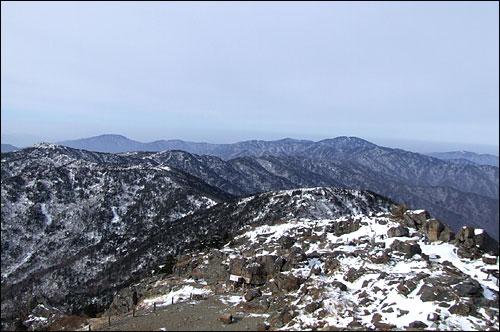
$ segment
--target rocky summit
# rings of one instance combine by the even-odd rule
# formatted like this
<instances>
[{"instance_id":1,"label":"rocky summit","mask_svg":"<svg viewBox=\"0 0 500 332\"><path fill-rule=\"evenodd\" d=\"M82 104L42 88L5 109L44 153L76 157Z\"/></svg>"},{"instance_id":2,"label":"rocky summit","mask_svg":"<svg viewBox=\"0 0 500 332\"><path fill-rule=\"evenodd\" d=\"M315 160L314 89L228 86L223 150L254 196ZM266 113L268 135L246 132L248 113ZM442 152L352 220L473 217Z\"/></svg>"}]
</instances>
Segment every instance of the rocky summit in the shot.
<instances>
[{"instance_id":1,"label":"rocky summit","mask_svg":"<svg viewBox=\"0 0 500 332\"><path fill-rule=\"evenodd\" d=\"M480 229L465 227L455 234L446 224L433 218L424 210L410 210L404 205L362 210L358 202L342 213L328 217L267 217L254 224L242 226L236 234L222 246L184 250L169 262L168 273L157 273L119 291L102 317L83 321L80 329L97 328L103 330L139 328L162 330L182 330L209 326L215 329L225 329L231 323L239 330L244 327L261 330L499 330L498 285L498 244ZM286 197L296 202L306 202L305 197L330 190L327 187L266 194L269 202L277 202ZM197 308L203 313L208 304L218 309L217 314L201 318L202 324L189 315L175 325L174 317L188 308ZM30 321L45 320L55 322L62 316L54 311L42 317L29 316ZM257 198L252 197L238 200L235 205L241 207ZM362 193L350 193L358 196L360 202L366 200ZM176 311L168 309L177 305Z\"/></svg>"}]
</instances>

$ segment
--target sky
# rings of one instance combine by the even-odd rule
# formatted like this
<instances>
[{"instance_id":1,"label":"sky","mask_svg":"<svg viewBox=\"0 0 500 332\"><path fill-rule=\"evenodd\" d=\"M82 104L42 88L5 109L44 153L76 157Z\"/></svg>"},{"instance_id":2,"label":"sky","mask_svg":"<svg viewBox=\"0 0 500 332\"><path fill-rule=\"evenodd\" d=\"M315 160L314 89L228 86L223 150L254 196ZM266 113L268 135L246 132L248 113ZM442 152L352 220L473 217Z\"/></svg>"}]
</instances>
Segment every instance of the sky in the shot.
<instances>
[{"instance_id":1,"label":"sky","mask_svg":"<svg viewBox=\"0 0 500 332\"><path fill-rule=\"evenodd\" d=\"M426 151L465 150L498 155L499 129L499 2L111 2L9 2L1 1L1 142L25 147L41 141L53 142L107 134L118 134L143 142L165 139L226 143L254 139L271 140L289 137L300 139L318 140L340 136L356 136L382 145Z\"/></svg>"}]
</instances>

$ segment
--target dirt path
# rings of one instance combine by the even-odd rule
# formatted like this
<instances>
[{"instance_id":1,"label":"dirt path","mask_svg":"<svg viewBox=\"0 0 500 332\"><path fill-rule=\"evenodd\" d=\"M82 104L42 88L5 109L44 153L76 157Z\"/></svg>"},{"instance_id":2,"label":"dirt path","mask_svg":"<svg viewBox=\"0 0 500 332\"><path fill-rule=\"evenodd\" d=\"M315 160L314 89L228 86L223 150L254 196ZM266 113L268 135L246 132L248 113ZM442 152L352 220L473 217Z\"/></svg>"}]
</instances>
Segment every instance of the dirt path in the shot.
<instances>
[{"instance_id":1,"label":"dirt path","mask_svg":"<svg viewBox=\"0 0 500 332\"><path fill-rule=\"evenodd\" d=\"M181 330L196 331L214 331L218 330L223 331L228 331L257 330L257 324L264 321L267 316L263 315L249 314L244 312L240 304L232 303L223 303L224 297L215 295L209 297L205 300L197 301L189 301L162 307L157 307L156 312L151 308L136 311L134 318L131 312L123 316L111 316L111 326L108 325L108 317L102 317L89 320L92 331L139 331L143 330L164 331L177 331ZM219 320L220 314L229 313L233 315L233 322L230 324L225 324ZM88 330L87 324L82 330Z\"/></svg>"}]
</instances>

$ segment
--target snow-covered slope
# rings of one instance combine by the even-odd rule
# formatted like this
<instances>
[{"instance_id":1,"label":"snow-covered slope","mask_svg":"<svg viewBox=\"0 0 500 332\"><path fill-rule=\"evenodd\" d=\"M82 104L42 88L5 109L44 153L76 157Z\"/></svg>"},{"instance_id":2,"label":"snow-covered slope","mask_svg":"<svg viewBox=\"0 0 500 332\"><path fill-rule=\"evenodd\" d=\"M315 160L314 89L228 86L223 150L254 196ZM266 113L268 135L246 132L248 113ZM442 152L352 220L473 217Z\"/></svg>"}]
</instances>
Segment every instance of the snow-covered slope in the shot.
<instances>
[{"instance_id":1,"label":"snow-covered slope","mask_svg":"<svg viewBox=\"0 0 500 332\"><path fill-rule=\"evenodd\" d=\"M364 211L358 207L365 194L350 192L361 199L339 215L300 217L265 216L255 225L243 226L232 240L219 249L192 250L177 256L172 276L159 275L140 282L118 294L107 314L126 313L135 307L144 310L171 305L175 301L190 301L194 294L202 294L190 304L196 306L199 301L211 296L227 304L227 311L243 320L251 315L263 318L262 328L275 330L336 329L363 330L404 330L409 329L440 330L499 330L498 289L498 245L489 248L482 229L464 228L455 234L447 226L432 218L423 210L409 210L396 206L391 211ZM298 190L297 197L309 199L325 188ZM279 200L286 196L293 197L291 191L275 193L268 201ZM239 206L250 204L257 198L252 197L238 201ZM134 292L138 298L136 307L130 299ZM348 200L344 202L335 206L349 206ZM293 204L302 206L299 198Z\"/></svg>"},{"instance_id":2,"label":"snow-covered slope","mask_svg":"<svg viewBox=\"0 0 500 332\"><path fill-rule=\"evenodd\" d=\"M151 239L181 218L230 198L231 196L182 171L168 167L156 167L143 162L135 163L133 159L68 148L46 143L2 155L1 218L1 241L2 324L18 315L29 303L30 297L45 297L64 311L93 313L109 303L115 290L125 286L153 266L172 249L172 240L167 238L157 243Z\"/></svg>"}]
</instances>

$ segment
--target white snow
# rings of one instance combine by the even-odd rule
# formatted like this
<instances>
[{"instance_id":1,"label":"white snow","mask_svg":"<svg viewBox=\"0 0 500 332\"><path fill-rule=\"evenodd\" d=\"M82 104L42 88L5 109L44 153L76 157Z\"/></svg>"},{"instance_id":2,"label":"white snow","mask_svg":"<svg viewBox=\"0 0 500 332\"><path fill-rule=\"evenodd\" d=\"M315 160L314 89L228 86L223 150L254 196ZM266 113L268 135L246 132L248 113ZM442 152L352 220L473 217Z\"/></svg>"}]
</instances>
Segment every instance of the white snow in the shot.
<instances>
[{"instance_id":1,"label":"white snow","mask_svg":"<svg viewBox=\"0 0 500 332\"><path fill-rule=\"evenodd\" d=\"M190 300L190 296L197 294L203 295L207 295L213 293L209 290L204 288L197 288L193 286L189 285L185 285L178 290L169 292L168 294L156 297L144 299L140 305L142 307L148 307L152 306L156 303L157 306L167 306L173 304Z\"/></svg>"},{"instance_id":2,"label":"white snow","mask_svg":"<svg viewBox=\"0 0 500 332\"><path fill-rule=\"evenodd\" d=\"M46 208L45 203L42 203L41 206L41 210L44 215L45 216L47 225L50 226L52 222L52 219L49 213L47 212Z\"/></svg>"},{"instance_id":3,"label":"white snow","mask_svg":"<svg viewBox=\"0 0 500 332\"><path fill-rule=\"evenodd\" d=\"M111 207L113 215L113 217L111 221L111 223L118 223L120 221L120 217L119 216L116 212L116 207L112 206L114 207Z\"/></svg>"}]
</instances>

